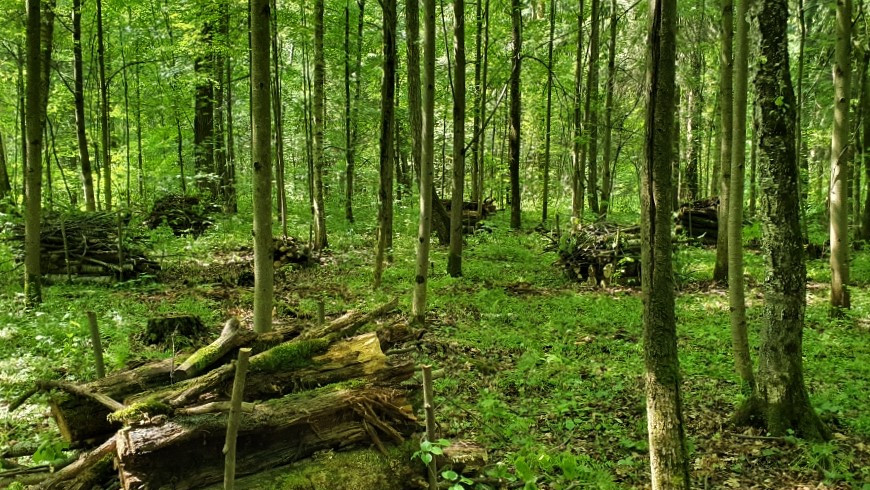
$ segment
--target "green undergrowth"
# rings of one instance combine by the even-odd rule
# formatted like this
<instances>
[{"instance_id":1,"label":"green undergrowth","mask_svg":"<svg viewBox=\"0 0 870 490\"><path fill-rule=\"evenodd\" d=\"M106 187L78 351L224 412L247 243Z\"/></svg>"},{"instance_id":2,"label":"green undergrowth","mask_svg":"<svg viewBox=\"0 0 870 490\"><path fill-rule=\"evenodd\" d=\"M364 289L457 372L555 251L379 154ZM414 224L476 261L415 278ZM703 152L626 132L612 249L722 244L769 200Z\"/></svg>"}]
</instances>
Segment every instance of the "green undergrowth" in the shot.
<instances>
[{"instance_id":1,"label":"green undergrowth","mask_svg":"<svg viewBox=\"0 0 870 490\"><path fill-rule=\"evenodd\" d=\"M418 361L430 363L444 375L435 381L440 438L476 440L491 452L486 478L525 488L636 488L649 484L643 377L641 300L638 289L593 290L569 281L555 266L556 254L544 251L548 240L530 228L541 221L538 214L523 215L529 229L510 231L506 211L487 221L492 230L467 237L461 278L446 275L446 248L432 246L427 324ZM828 317L828 259L808 261L808 303L803 347L806 383L814 406L836 435L830 442L770 441L742 438L743 428L729 427L728 419L742 397L731 354L727 289L711 284L715 249L681 244L674 250L674 272L678 290L676 307L684 405L693 476L698 486L744 488L774 480L788 487L825 484L857 488L870 479L870 415L865 396L870 390L870 294L870 250L859 251L853 259L852 309L841 320ZM88 381L94 377L84 312L93 308L100 320L108 368L117 371L130 361L169 357L169 346L148 346L138 340L149 315L174 312L196 314L216 330L227 315L250 311L253 299L251 289L224 290L208 284L175 285L141 281L112 286L56 285L45 288L45 303L36 312L24 313L18 281L4 276L0 300L0 398L10 399L36 378ZM402 314L409 314L415 263L416 214L406 204L397 208L394 245L380 290L372 291L375 207L360 202L355 225L344 223L339 203L329 204L330 249L322 265L288 272L288 280L275 289L278 315L313 317L318 300L324 301L328 317L354 308L369 309L399 295ZM246 218L220 218L213 229L197 240L155 233L155 245L167 262L204 260L216 252L250 244L250 223ZM754 244L757 227L748 226L745 257L750 343L755 353L762 321L764 261ZM39 415L42 397L7 418L9 431L0 431L0 445L53 430ZM303 239L308 237L307 204L294 201L288 232ZM315 478L299 465L282 480ZM272 368L298 361L300 353L294 351ZM628 224L635 217L617 217ZM273 488L297 488L284 483Z\"/></svg>"}]
</instances>

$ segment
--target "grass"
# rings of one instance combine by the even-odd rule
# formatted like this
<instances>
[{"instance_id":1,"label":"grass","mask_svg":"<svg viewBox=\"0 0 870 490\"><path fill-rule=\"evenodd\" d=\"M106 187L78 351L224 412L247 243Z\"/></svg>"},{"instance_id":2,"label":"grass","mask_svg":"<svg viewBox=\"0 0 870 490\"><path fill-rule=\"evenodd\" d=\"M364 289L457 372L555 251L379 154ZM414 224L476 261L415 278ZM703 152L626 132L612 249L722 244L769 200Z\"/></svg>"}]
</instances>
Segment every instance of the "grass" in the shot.
<instances>
[{"instance_id":1,"label":"grass","mask_svg":"<svg viewBox=\"0 0 870 490\"><path fill-rule=\"evenodd\" d=\"M455 279L446 275L446 249L432 247L428 326L419 361L432 363L447 374L436 382L440 435L449 439L474 439L491 451L490 477L513 480L529 488L633 488L648 485L645 409L642 394L641 302L637 289L592 290L568 281L554 266L555 254L544 251L545 240L538 232L509 230L506 212L492 220L493 232L469 236L463 258L464 276ZM731 354L726 290L709 284L715 252L709 248L679 247L675 252L678 331L687 432L692 453L693 477L699 486L724 487L824 485L857 489L870 480L870 411L865 400L870 387L870 310L870 252L859 252L853 261L853 309L841 320L828 318L827 262L811 260L804 348L805 378L814 406L836 435L831 442L775 441L746 438L741 429L727 426L727 418L742 398ZM79 381L93 378L84 310L93 309L100 320L110 369L121 369L128 361L169 356L165 346L147 346L137 339L148 316L168 312L195 313L216 330L227 314L251 310L251 291L228 292L197 284L182 288L147 281L110 286L56 285L45 289L45 302L38 312L23 313L18 282L6 277L0 298L0 398L9 399L35 378L58 377ZM382 289L371 291L374 242L372 209L360 207L356 226L344 224L337 204L329 218L331 251L320 267L288 272L290 286L275 299L281 308L312 315L318 299L325 300L327 314L378 304L397 294L404 314L408 314L414 273L416 214L399 208L392 262L384 272ZM221 219L214 229L197 241L154 233L155 247L171 263L207 258L214 252L249 242L250 226L245 218ZM5 418L8 430L0 433L0 445L52 431L51 423L39 415L44 408L37 402ZM756 251L746 251L748 317L751 345L757 347L762 301L759 285L764 281L764 262ZM290 227L293 236L308 237L307 209L301 205L293 211ZM527 213L525 223L535 223L538 217Z\"/></svg>"}]
</instances>

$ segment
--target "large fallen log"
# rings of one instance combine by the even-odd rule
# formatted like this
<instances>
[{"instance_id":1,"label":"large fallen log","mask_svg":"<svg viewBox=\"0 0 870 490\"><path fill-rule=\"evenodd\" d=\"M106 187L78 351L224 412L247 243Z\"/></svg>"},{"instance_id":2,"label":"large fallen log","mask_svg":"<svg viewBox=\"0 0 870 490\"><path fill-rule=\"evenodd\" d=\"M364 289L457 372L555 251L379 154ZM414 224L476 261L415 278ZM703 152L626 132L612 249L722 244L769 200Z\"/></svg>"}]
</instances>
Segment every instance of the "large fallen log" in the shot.
<instances>
[{"instance_id":1,"label":"large fallen log","mask_svg":"<svg viewBox=\"0 0 870 490\"><path fill-rule=\"evenodd\" d=\"M386 439L401 441L416 429L415 419L402 391L388 388L371 387L349 388L328 387L320 390L291 395L256 405L252 413L244 415L237 438L237 475L245 475L302 459L320 450L345 448L362 442ZM116 456L122 487L127 490L168 487L180 490L196 488L222 479L224 459L221 449L226 428L226 417L221 415L200 415L171 418L161 426L125 428L116 435Z\"/></svg>"}]
</instances>

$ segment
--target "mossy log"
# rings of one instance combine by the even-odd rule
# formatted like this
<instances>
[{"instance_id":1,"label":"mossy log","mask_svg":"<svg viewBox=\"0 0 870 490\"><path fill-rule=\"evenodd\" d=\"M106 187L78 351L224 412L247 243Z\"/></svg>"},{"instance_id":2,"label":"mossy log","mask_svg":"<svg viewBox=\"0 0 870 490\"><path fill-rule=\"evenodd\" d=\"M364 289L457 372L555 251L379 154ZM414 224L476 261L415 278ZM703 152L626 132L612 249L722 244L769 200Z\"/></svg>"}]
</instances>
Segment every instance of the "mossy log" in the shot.
<instances>
[{"instance_id":1,"label":"mossy log","mask_svg":"<svg viewBox=\"0 0 870 490\"><path fill-rule=\"evenodd\" d=\"M112 456L116 451L116 442L113 437L96 448L83 455L73 463L65 467L36 487L40 490L90 490L94 488L103 488L103 483L112 477L113 470L112 463Z\"/></svg>"},{"instance_id":2,"label":"mossy log","mask_svg":"<svg viewBox=\"0 0 870 490\"><path fill-rule=\"evenodd\" d=\"M324 449L343 449L382 438L402 441L416 429L416 422L402 390L373 387L347 388L328 387L320 390L291 395L256 405L252 413L243 415L237 438L237 474L241 476L297 461ZM179 490L195 488L219 481L223 476L224 457L221 450L226 429L226 417L221 415L197 415L171 418L160 426L131 428L120 431L115 438L117 448L116 457L122 488L129 490L172 488Z\"/></svg>"}]
</instances>

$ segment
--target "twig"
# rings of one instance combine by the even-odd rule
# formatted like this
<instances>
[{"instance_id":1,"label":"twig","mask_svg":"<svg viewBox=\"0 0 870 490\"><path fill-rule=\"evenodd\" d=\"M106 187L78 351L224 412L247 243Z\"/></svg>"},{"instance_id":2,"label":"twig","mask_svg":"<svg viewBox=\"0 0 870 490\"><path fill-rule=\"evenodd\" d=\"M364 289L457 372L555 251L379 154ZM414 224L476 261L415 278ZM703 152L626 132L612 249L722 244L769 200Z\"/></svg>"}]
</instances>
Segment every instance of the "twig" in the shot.
<instances>
[{"instance_id":1,"label":"twig","mask_svg":"<svg viewBox=\"0 0 870 490\"><path fill-rule=\"evenodd\" d=\"M251 353L251 348L243 348L239 350L231 400L231 408L229 413L225 445L222 452L225 454L224 490L233 490L234 486L235 472L237 435L241 416L242 400L244 393L245 378L247 373L249 357Z\"/></svg>"},{"instance_id":2,"label":"twig","mask_svg":"<svg viewBox=\"0 0 870 490\"><path fill-rule=\"evenodd\" d=\"M13 401L8 407L8 413L11 413L25 403L28 399L39 391L38 386L33 386L20 396Z\"/></svg>"}]
</instances>

